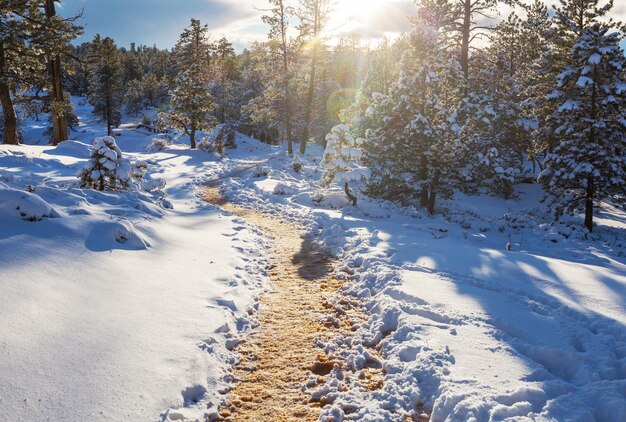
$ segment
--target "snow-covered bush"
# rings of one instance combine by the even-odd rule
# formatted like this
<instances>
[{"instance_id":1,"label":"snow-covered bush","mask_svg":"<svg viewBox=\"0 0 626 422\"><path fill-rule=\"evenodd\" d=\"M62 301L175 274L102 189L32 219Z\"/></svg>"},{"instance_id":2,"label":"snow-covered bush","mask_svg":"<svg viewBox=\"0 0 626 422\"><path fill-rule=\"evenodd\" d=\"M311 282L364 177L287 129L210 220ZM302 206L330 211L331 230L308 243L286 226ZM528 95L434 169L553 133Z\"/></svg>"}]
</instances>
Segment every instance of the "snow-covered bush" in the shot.
<instances>
[{"instance_id":1,"label":"snow-covered bush","mask_svg":"<svg viewBox=\"0 0 626 422\"><path fill-rule=\"evenodd\" d=\"M258 166L253 169L253 175L255 178L266 177L271 173L271 168L268 166Z\"/></svg>"},{"instance_id":2,"label":"snow-covered bush","mask_svg":"<svg viewBox=\"0 0 626 422\"><path fill-rule=\"evenodd\" d=\"M172 139L167 136L161 136L157 137L153 137L151 142L146 148L146 152L158 152L166 149L172 145Z\"/></svg>"},{"instance_id":3,"label":"snow-covered bush","mask_svg":"<svg viewBox=\"0 0 626 422\"><path fill-rule=\"evenodd\" d=\"M141 160L131 162L131 171L130 173L131 179L140 183L142 182L147 172L148 168L148 162Z\"/></svg>"},{"instance_id":4,"label":"snow-covered bush","mask_svg":"<svg viewBox=\"0 0 626 422\"><path fill-rule=\"evenodd\" d=\"M39 196L33 193L12 188L0 182L0 216L5 215L22 218L27 221L38 221L44 218L53 218L61 216L50 205Z\"/></svg>"},{"instance_id":5,"label":"snow-covered bush","mask_svg":"<svg viewBox=\"0 0 626 422\"><path fill-rule=\"evenodd\" d=\"M303 167L304 167L304 163L302 159L297 155L294 155L292 159L292 166L293 170L297 173L299 173L301 172Z\"/></svg>"},{"instance_id":6,"label":"snow-covered bush","mask_svg":"<svg viewBox=\"0 0 626 422\"><path fill-rule=\"evenodd\" d=\"M166 184L165 180L158 178L154 179L153 179L142 181L141 186L142 190L149 192L159 191L163 189L166 185Z\"/></svg>"},{"instance_id":7,"label":"snow-covered bush","mask_svg":"<svg viewBox=\"0 0 626 422\"><path fill-rule=\"evenodd\" d=\"M369 171L361 165L360 161L363 154L360 148L364 141L362 138L355 139L346 125L336 125L326 137L327 145L320 165L324 171L321 180L322 186L329 187L334 181L345 188L346 194L354 204L356 200L349 191L348 184L352 182L354 184L359 185L365 182L369 176Z\"/></svg>"},{"instance_id":8,"label":"snow-covered bush","mask_svg":"<svg viewBox=\"0 0 626 422\"><path fill-rule=\"evenodd\" d=\"M91 149L91 156L84 168L79 172L78 176L81 181L80 187L101 190L116 191L128 189L131 182L131 167L129 162L123 158L122 152L116 143L114 138L110 136L96 138L92 144Z\"/></svg>"},{"instance_id":9,"label":"snow-covered bush","mask_svg":"<svg viewBox=\"0 0 626 422\"><path fill-rule=\"evenodd\" d=\"M518 166L513 165L507 155L502 155L497 148L493 147L485 154L478 152L476 158L476 163L472 169L472 175L475 180L481 180L481 184L487 186L490 191L496 194L502 195L506 199L511 198L514 194L514 185L519 182L523 174Z\"/></svg>"},{"instance_id":10,"label":"snow-covered bush","mask_svg":"<svg viewBox=\"0 0 626 422\"><path fill-rule=\"evenodd\" d=\"M208 153L214 153L218 155L223 155L225 149L236 149L236 145L235 141L236 137L236 133L231 126L224 124L214 129L211 141L211 137L203 137L198 143L197 147L198 149Z\"/></svg>"},{"instance_id":11,"label":"snow-covered bush","mask_svg":"<svg viewBox=\"0 0 626 422\"><path fill-rule=\"evenodd\" d=\"M221 157L224 153L224 144L221 138L217 137L213 141L208 137L204 136L197 144L197 149L206 153L210 154L214 154Z\"/></svg>"},{"instance_id":12,"label":"snow-covered bush","mask_svg":"<svg viewBox=\"0 0 626 422\"><path fill-rule=\"evenodd\" d=\"M277 195L291 195L297 193L297 189L293 187L283 183L279 183L273 188L273 193Z\"/></svg>"},{"instance_id":13,"label":"snow-covered bush","mask_svg":"<svg viewBox=\"0 0 626 422\"><path fill-rule=\"evenodd\" d=\"M225 124L220 126L216 129L215 142L217 144L221 144L224 148L231 149L237 149L236 140L236 132L229 124Z\"/></svg>"}]
</instances>

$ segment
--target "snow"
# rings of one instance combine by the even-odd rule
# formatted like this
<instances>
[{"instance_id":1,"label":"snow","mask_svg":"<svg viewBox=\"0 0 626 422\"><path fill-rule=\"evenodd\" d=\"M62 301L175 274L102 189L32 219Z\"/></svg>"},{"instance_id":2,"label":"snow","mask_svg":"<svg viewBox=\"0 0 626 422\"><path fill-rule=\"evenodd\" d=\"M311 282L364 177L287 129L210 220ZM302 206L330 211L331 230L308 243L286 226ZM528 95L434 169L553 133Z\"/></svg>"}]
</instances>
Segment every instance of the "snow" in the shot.
<instances>
[{"instance_id":1,"label":"snow","mask_svg":"<svg viewBox=\"0 0 626 422\"><path fill-rule=\"evenodd\" d=\"M6 218L17 217L29 221L38 221L44 218L48 218L59 217L59 214L45 201L37 195L20 190L10 188L5 184L0 182L0 215Z\"/></svg>"},{"instance_id":2,"label":"snow","mask_svg":"<svg viewBox=\"0 0 626 422\"><path fill-rule=\"evenodd\" d=\"M198 177L220 173L224 167L203 153L190 151L188 146L174 145L160 152L143 153L151 138L132 129L132 125L120 129L116 142L127 158L146 162L148 175L141 190L138 186L126 192L101 192L79 188L78 172L89 160L89 145L104 130L101 124L90 120L87 107L78 107L83 124L77 134L78 140L63 142L57 147L31 145L13 146L0 145L0 295L2 302L0 316L0 420L90 420L94 421L157 420L163 412L204 420L204 415L214 413L225 389L232 384L227 370L237 357L227 349L227 342L236 340L255 323L247 311L256 307L255 297L265 289L264 237L246 224L201 201L197 193ZM35 133L28 143L45 144Z\"/></svg>"},{"instance_id":3,"label":"snow","mask_svg":"<svg viewBox=\"0 0 626 422\"><path fill-rule=\"evenodd\" d=\"M561 112L570 110L574 110L578 109L579 106L577 102L573 100L568 100L561 104L558 109L560 113ZM585 86L583 85L578 85L581 86Z\"/></svg>"},{"instance_id":4,"label":"snow","mask_svg":"<svg viewBox=\"0 0 626 422\"><path fill-rule=\"evenodd\" d=\"M238 147L220 158L172 141L155 141L126 123L115 140L123 155L145 169L144 181L123 192L101 192L79 188L77 173L89 159L89 144L102 133L102 125L89 119L87 106L77 107L83 121L76 138L57 146L0 146L0 297L0 420L204 420L211 417L233 381L227 369L237 360L233 348L254 325L255 298L266 289L266 239L243 221L202 202L196 188L207 181L218 181L232 202L261 209L302 225L337 258L336 273L345 283L342 291L360 302L369 316L352 335L318 343L319 349L343 358L321 386L313 381L302 390L326 402L321 420L398 420L420 408L435 421L529 420L626 421L626 212L613 204L602 203L593 235L583 230L581 216L575 215L553 224L542 190L535 184L518 185L513 200L483 194L442 200L435 217L416 209L361 197L353 207L339 185L321 186L323 149L313 144L299 162L299 172L282 147L271 147L238 134ZM361 370L367 365L380 365L385 371L383 387L373 392L349 388L348 372ZM25 132L33 144L43 144L32 121ZM372 346L381 358L369 354Z\"/></svg>"},{"instance_id":5,"label":"snow","mask_svg":"<svg viewBox=\"0 0 626 422\"><path fill-rule=\"evenodd\" d=\"M485 195L473 196L459 195L444 203L439 215L431 218L421 211L363 198L352 208L338 188L321 189L317 150L307 156L301 175L292 171L287 158L270 159L271 170L263 176L248 174L226 182L226 192L235 202L261 207L309 226L311 233L339 258L338 275L345 277L344 291L362 302L370 316L352 338L340 338L319 345L323 350L343 357L347 365L336 367L322 386L311 383L306 389L314 398L326 400L321 420L396 420L418 408L428 410L435 421L500 420L586 420L623 421L626 414L626 250L623 238L626 220L625 212L605 203L594 235L585 233L580 215L554 224L542 200L542 191L537 185L519 185L514 201ZM373 346L380 351L386 373L381 391L358 393L346 386L346 373L359 370L371 359L365 346ZM283 193L280 197L272 194L278 185Z\"/></svg>"},{"instance_id":6,"label":"snow","mask_svg":"<svg viewBox=\"0 0 626 422\"><path fill-rule=\"evenodd\" d=\"M588 60L588 63L593 65L597 65L600 63L601 59L601 55L597 53L595 53L591 55Z\"/></svg>"},{"instance_id":7,"label":"snow","mask_svg":"<svg viewBox=\"0 0 626 422\"><path fill-rule=\"evenodd\" d=\"M593 84L593 80L590 78L586 76L580 76L576 84L579 87L584 87L588 85L592 85ZM566 109L572 109L570 108L563 108Z\"/></svg>"}]
</instances>

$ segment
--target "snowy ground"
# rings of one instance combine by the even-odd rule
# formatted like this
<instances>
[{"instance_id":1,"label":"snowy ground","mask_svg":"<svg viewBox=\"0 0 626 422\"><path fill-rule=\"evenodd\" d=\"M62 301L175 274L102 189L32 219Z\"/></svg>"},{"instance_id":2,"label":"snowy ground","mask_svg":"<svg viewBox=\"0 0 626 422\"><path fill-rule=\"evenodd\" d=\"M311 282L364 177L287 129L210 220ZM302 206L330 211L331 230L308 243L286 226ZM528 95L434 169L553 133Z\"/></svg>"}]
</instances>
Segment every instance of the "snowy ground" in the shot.
<instances>
[{"instance_id":1,"label":"snowy ground","mask_svg":"<svg viewBox=\"0 0 626 422\"><path fill-rule=\"evenodd\" d=\"M77 107L83 122L75 135L79 140L65 142L58 146L0 146L0 332L0 420L31 421L42 420L85 421L158 420L160 413L202 399L211 402L228 383L227 370L236 356L225 347L250 326L247 308L255 306L255 298L265 285L264 238L241 222L202 202L197 196L195 179L224 169L214 157L175 144L163 152L145 153L151 136L131 129L133 125L122 127L117 142L130 159L146 160L152 193L138 188L122 195L78 189L76 175L87 159L92 138L103 135L103 125L90 116L88 106ZM25 133L29 143L46 144L36 122L31 122ZM158 178L167 183L160 191ZM245 145L235 154L245 154Z\"/></svg>"},{"instance_id":2,"label":"snowy ground","mask_svg":"<svg viewBox=\"0 0 626 422\"><path fill-rule=\"evenodd\" d=\"M254 323L247 312L265 283L264 240L259 233L198 199L196 185L220 177L227 196L236 203L261 208L301 223L340 260L336 273L346 279L345 291L360 299L371 315L351 339L341 338L319 346L340 355L356 370L369 360L360 344L378 346L386 373L383 389L359 397L345 392L341 371L334 371L329 381L312 393L326 398L325 419L394 420L419 408L431 412L433 421L503 420L626 421L626 212L606 205L601 212L596 232L589 237L578 218L557 226L550 223L536 185L520 185L518 199L508 201L484 195L445 201L435 218L415 210L364 199L351 208L341 191L321 191L317 183L319 150L313 149L301 174L296 173L283 151L240 136L240 147L223 160L178 144L159 152L145 152L152 136L125 125L116 141L129 158L147 161L149 178L165 180L164 189L138 190L120 195L78 189L75 175L88 157L87 143L102 133L102 125L90 117L88 105L77 107L82 123L75 141L57 146L0 146L0 279L0 420L155 420L168 409L165 419L200 418L228 384L227 370L235 355L227 349ZM32 143L43 144L39 124L31 121L24 131ZM14 204L41 221L26 221Z\"/></svg>"},{"instance_id":3,"label":"snowy ground","mask_svg":"<svg viewBox=\"0 0 626 422\"><path fill-rule=\"evenodd\" d=\"M421 408L432 411L432 421L541 420L626 421L626 212L605 205L595 234L587 236L578 217L561 224L550 224L537 185L520 185L518 200L507 201L489 196L459 197L442 204L443 215L429 217L421 212L365 199L355 208L349 206L342 191L321 191L314 181L320 176L313 157L300 175L294 172L288 159L270 161L265 171L229 181L227 192L235 202L261 207L310 225L310 232L338 256L344 265L337 270L347 278L346 291L362 300L372 316L353 339L338 339L322 347L343 355L357 367L368 361L364 349L344 347L349 341L379 347L387 373L383 390L359 398L342 392L343 374L339 372L316 393L335 403L324 408L324 417L378 420L396 420L399 414Z\"/></svg>"}]
</instances>

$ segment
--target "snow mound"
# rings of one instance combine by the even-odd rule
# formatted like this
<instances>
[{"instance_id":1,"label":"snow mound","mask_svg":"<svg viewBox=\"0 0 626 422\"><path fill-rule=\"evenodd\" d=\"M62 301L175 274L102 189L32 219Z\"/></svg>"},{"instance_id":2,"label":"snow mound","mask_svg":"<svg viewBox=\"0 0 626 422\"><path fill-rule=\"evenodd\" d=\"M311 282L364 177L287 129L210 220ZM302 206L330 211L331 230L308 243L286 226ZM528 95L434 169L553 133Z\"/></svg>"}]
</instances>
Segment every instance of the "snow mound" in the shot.
<instances>
[{"instance_id":1,"label":"snow mound","mask_svg":"<svg viewBox=\"0 0 626 422\"><path fill-rule=\"evenodd\" d=\"M56 218L61 216L51 206L38 195L28 192L11 188L0 182L0 215L21 218L27 221L39 221L45 218Z\"/></svg>"},{"instance_id":2,"label":"snow mound","mask_svg":"<svg viewBox=\"0 0 626 422\"><path fill-rule=\"evenodd\" d=\"M71 157L80 158L89 158L91 151L89 145L85 143L73 140L68 140L60 143L54 148L53 148L45 152L49 155L55 155Z\"/></svg>"},{"instance_id":3,"label":"snow mound","mask_svg":"<svg viewBox=\"0 0 626 422\"><path fill-rule=\"evenodd\" d=\"M277 195L292 195L296 193L297 191L298 190L293 187L283 183L277 183L273 190L273 193Z\"/></svg>"},{"instance_id":4,"label":"snow mound","mask_svg":"<svg viewBox=\"0 0 626 422\"><path fill-rule=\"evenodd\" d=\"M108 251L113 249L136 250L146 250L150 245L148 241L143 238L130 221L124 220L118 220L103 222L96 224L92 230L86 241L87 248L95 252L99 252Z\"/></svg>"},{"instance_id":5,"label":"snow mound","mask_svg":"<svg viewBox=\"0 0 626 422\"><path fill-rule=\"evenodd\" d=\"M156 178L154 179L146 180L142 182L141 187L144 191L151 192L163 189L166 185L166 181L160 178Z\"/></svg>"}]
</instances>

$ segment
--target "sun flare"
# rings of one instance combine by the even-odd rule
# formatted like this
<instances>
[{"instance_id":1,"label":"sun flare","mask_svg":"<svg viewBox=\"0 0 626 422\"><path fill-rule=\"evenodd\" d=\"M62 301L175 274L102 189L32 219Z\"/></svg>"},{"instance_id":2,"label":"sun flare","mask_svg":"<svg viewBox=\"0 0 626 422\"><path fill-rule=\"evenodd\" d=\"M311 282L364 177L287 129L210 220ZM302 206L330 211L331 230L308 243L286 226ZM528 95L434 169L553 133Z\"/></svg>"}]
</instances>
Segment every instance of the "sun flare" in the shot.
<instances>
[{"instance_id":1,"label":"sun flare","mask_svg":"<svg viewBox=\"0 0 626 422\"><path fill-rule=\"evenodd\" d=\"M361 23L365 23L375 19L376 15L382 8L386 2L378 0L340 0L337 4L337 14L347 21L354 20L358 21Z\"/></svg>"}]
</instances>

